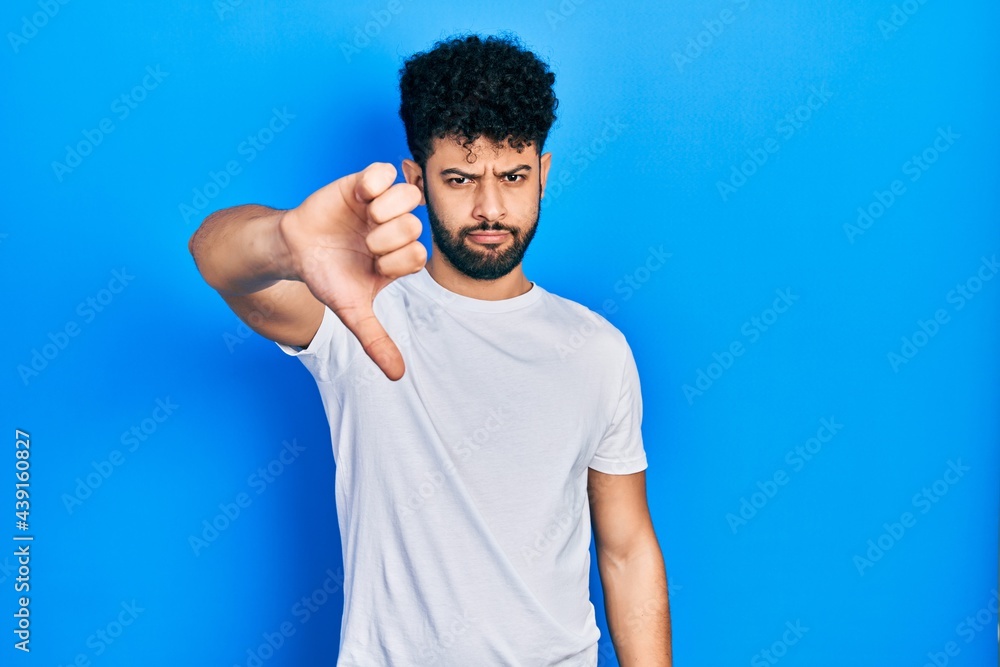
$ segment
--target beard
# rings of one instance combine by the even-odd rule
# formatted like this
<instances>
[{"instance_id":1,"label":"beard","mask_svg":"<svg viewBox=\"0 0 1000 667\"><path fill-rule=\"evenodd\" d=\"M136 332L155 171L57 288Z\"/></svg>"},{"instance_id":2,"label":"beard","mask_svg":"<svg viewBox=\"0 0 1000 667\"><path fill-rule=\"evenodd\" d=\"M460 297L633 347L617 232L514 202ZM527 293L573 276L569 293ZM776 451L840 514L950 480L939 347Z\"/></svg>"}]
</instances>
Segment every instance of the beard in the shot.
<instances>
[{"instance_id":1,"label":"beard","mask_svg":"<svg viewBox=\"0 0 1000 667\"><path fill-rule=\"evenodd\" d=\"M492 281L507 275L521 263L529 245L536 232L540 215L540 193L534 221L527 230L496 223L483 222L478 225L463 228L455 232L449 230L437 215L424 182L424 190L427 212L434 243L451 265L463 274L475 280ZM467 234L479 231L508 231L511 239L509 246L503 250L498 250L494 247L470 247L465 241Z\"/></svg>"}]
</instances>

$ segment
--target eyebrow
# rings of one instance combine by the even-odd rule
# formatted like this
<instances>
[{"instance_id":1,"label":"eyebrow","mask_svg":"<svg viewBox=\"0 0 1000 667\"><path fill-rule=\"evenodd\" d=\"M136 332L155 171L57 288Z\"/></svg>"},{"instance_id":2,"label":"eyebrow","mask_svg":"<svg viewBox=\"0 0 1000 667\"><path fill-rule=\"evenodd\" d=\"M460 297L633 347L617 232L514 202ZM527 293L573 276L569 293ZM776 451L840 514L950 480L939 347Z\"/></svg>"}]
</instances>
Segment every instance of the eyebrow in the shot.
<instances>
[{"instance_id":1,"label":"eyebrow","mask_svg":"<svg viewBox=\"0 0 1000 667\"><path fill-rule=\"evenodd\" d=\"M443 176L449 174L453 174L470 179L480 178L481 175L465 172L457 168L449 168L441 171L440 174ZM522 164L503 172L493 174L498 177L504 177L525 170L530 171L532 167L526 164Z\"/></svg>"}]
</instances>

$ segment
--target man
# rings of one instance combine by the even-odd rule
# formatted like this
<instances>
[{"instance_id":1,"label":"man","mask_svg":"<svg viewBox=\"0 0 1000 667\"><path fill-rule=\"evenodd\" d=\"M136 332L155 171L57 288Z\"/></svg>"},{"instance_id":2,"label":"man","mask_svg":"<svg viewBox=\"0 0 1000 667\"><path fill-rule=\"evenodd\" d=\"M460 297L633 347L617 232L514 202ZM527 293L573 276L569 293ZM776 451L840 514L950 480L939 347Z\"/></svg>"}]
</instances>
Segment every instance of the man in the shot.
<instances>
[{"instance_id":1,"label":"man","mask_svg":"<svg viewBox=\"0 0 1000 667\"><path fill-rule=\"evenodd\" d=\"M470 36L443 41L406 61L401 71L401 115L413 158L402 161L406 183L394 184L396 169L380 162L325 186L288 211L248 204L209 215L189 243L201 275L248 325L303 362L316 379L330 424L336 468L336 500L344 554L344 610L338 666L399 665L516 666L596 666L599 634L589 596L589 546L593 527L610 631L621 665L670 666L670 628L665 567L647 509L639 377L625 337L604 318L527 280L520 263L535 232L552 155L541 150L555 117L554 74L512 38ZM426 204L434 244L430 260L419 239L421 223L411 210Z\"/></svg>"}]
</instances>

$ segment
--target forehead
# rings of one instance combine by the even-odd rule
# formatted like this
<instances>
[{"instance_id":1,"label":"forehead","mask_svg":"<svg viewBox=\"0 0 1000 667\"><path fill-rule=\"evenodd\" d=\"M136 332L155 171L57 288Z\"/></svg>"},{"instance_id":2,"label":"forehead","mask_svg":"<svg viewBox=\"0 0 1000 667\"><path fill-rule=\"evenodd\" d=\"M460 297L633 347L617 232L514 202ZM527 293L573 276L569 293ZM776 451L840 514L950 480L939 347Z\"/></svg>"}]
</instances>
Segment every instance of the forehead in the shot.
<instances>
[{"instance_id":1,"label":"forehead","mask_svg":"<svg viewBox=\"0 0 1000 667\"><path fill-rule=\"evenodd\" d=\"M478 167L495 165L499 167L510 164L523 163L526 159L533 160L538 157L537 146L533 143L525 144L520 152L505 143L499 144L482 136L467 147L463 145L461 139L454 136L448 136L444 138L435 137L432 142L432 152L428 159L428 163L432 162L443 167L476 165Z\"/></svg>"}]
</instances>

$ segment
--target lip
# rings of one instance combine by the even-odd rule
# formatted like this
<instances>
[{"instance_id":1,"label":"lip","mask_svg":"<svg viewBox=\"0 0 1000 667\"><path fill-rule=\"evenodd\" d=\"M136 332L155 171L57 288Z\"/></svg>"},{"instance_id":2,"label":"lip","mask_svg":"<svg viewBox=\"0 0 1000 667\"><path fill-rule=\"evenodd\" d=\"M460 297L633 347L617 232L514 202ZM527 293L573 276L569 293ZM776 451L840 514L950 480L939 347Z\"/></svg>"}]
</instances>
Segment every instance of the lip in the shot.
<instances>
[{"instance_id":1,"label":"lip","mask_svg":"<svg viewBox=\"0 0 1000 667\"><path fill-rule=\"evenodd\" d=\"M476 242L482 244L493 244L500 243L507 239L510 235L510 233L505 231L499 232L475 232L467 234L467 237Z\"/></svg>"}]
</instances>

